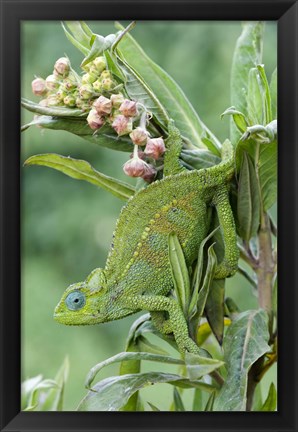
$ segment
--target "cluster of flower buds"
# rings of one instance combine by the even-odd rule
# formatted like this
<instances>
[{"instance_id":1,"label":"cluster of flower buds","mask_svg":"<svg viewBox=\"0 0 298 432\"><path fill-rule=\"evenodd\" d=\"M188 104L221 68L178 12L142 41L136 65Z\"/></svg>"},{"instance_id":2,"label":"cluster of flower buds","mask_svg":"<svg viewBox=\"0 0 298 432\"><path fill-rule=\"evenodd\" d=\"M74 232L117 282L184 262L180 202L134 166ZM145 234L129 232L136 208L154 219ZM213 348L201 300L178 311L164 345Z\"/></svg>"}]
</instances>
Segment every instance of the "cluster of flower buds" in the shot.
<instances>
[{"instance_id":1,"label":"cluster of flower buds","mask_svg":"<svg viewBox=\"0 0 298 432\"><path fill-rule=\"evenodd\" d=\"M124 164L123 169L126 174L133 177L141 177L150 183L155 177L157 162L165 151L165 146L162 138L151 138L146 129L147 114L145 108L135 101L128 99L116 88L117 84L114 80L112 74L107 68L106 61L103 56L99 56L83 67L84 73L80 78L72 68L68 58L62 57L55 62L53 73L46 78L35 78L32 82L32 90L35 95L43 97L39 104L45 106L66 106L70 108L78 108L88 113L87 120L88 125L95 133L106 123L112 127L118 136L128 135L134 145L134 150L132 158ZM134 126L135 122L139 126Z\"/></svg>"},{"instance_id":2,"label":"cluster of flower buds","mask_svg":"<svg viewBox=\"0 0 298 432\"><path fill-rule=\"evenodd\" d=\"M72 108L78 108L89 112L95 99L102 93L108 94L113 91L117 84L113 79L111 72L106 69L106 62L104 56L99 56L85 66L84 67L84 74L80 77L72 70L70 62L67 57L61 57L55 63L53 73L45 79L38 77L32 81L32 90L35 95L44 97L43 105L48 106L66 106Z\"/></svg>"}]
</instances>

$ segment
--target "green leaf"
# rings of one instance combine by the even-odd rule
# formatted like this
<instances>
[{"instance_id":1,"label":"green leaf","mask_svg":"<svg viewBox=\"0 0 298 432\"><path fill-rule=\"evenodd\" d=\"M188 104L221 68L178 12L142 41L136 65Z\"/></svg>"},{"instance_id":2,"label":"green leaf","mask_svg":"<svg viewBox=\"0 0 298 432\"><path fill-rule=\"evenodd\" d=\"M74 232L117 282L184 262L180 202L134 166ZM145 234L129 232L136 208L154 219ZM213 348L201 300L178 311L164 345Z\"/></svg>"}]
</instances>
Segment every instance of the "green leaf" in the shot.
<instances>
[{"instance_id":1,"label":"green leaf","mask_svg":"<svg viewBox=\"0 0 298 432\"><path fill-rule=\"evenodd\" d=\"M277 117L277 69L276 67L274 71L272 74L270 84L271 105L272 115L272 119L276 119Z\"/></svg>"},{"instance_id":2,"label":"green leaf","mask_svg":"<svg viewBox=\"0 0 298 432\"><path fill-rule=\"evenodd\" d=\"M277 394L275 386L272 382L269 389L268 395L261 409L261 411L276 411L277 403Z\"/></svg>"},{"instance_id":3,"label":"green leaf","mask_svg":"<svg viewBox=\"0 0 298 432\"><path fill-rule=\"evenodd\" d=\"M272 117L271 102L271 97L270 90L267 78L264 67L264 65L257 65L258 73L259 71L260 81L260 85L262 90L263 96L263 120L265 125L266 125L271 122L274 118Z\"/></svg>"},{"instance_id":4,"label":"green leaf","mask_svg":"<svg viewBox=\"0 0 298 432\"><path fill-rule=\"evenodd\" d=\"M185 363L180 359L176 359L172 357L168 356L153 354L145 352L122 352L98 364L91 368L87 376L85 383L85 388L90 388L91 385L99 371L105 367L115 363L126 361L142 360L146 360L153 361L171 364L182 365Z\"/></svg>"},{"instance_id":5,"label":"green leaf","mask_svg":"<svg viewBox=\"0 0 298 432\"><path fill-rule=\"evenodd\" d=\"M103 53L103 52L111 47L116 38L116 34L111 34L106 37L96 34L95 33L92 37L91 41L92 45L90 52L88 54L84 59L81 64L81 68L85 66Z\"/></svg>"},{"instance_id":6,"label":"green leaf","mask_svg":"<svg viewBox=\"0 0 298 432\"><path fill-rule=\"evenodd\" d=\"M77 108L72 108L62 107L56 106L58 107L50 107L42 106L38 104L24 98L22 98L21 101L21 106L29 111L39 114L49 116L65 117L66 118L71 117L78 118L76 117L86 118L88 114Z\"/></svg>"},{"instance_id":7,"label":"green leaf","mask_svg":"<svg viewBox=\"0 0 298 432\"><path fill-rule=\"evenodd\" d=\"M205 308L206 316L213 333L221 346L222 342L224 329L224 306L225 284L225 279L213 279L213 280L209 289L209 293L207 299Z\"/></svg>"},{"instance_id":8,"label":"green leaf","mask_svg":"<svg viewBox=\"0 0 298 432\"><path fill-rule=\"evenodd\" d=\"M263 88L261 84L260 75L258 69L255 67L249 71L248 81L247 96L247 114L250 125L258 124L263 125L261 124L266 124L264 117L264 97Z\"/></svg>"},{"instance_id":9,"label":"green leaf","mask_svg":"<svg viewBox=\"0 0 298 432\"><path fill-rule=\"evenodd\" d=\"M45 379L38 383L34 388L31 394L29 399L28 404L24 410L25 411L34 411L37 407L40 411L44 410L42 409L43 401L44 397L40 397L42 393L46 395L49 395L48 391L52 389L57 389L58 385L57 384L54 380L49 379Z\"/></svg>"},{"instance_id":10,"label":"green leaf","mask_svg":"<svg viewBox=\"0 0 298 432\"><path fill-rule=\"evenodd\" d=\"M202 135L207 135L218 150L221 146L220 143L204 124L201 120L185 95L181 89L173 79L162 69L148 57L140 46L130 34L126 34L118 45L117 49L126 62L145 82L158 99L167 112L169 117L173 119L177 127L180 131L182 135L186 137L194 146L201 148L205 147L202 140ZM123 30L123 27L117 22L117 28ZM208 148L212 151L214 148Z\"/></svg>"},{"instance_id":11,"label":"green leaf","mask_svg":"<svg viewBox=\"0 0 298 432\"><path fill-rule=\"evenodd\" d=\"M194 300L195 304L194 308L192 308L192 303L190 303L190 307L189 309L192 313L195 312L196 325L198 325L199 321L203 314L210 288L213 278L215 271L217 260L216 255L213 249L213 244L208 248L207 257L207 265L203 282L201 289L197 292L197 287L195 288L194 293L192 300ZM211 237L214 233L214 230L210 235ZM200 247L201 250L202 243ZM198 275L200 273L198 270ZM200 257L200 251L199 254Z\"/></svg>"},{"instance_id":12,"label":"green leaf","mask_svg":"<svg viewBox=\"0 0 298 432\"><path fill-rule=\"evenodd\" d=\"M200 356L196 354L186 352L185 355L185 362L188 376L191 381L196 380L204 376L209 374L220 367L224 365L224 362L216 359L205 357Z\"/></svg>"},{"instance_id":13,"label":"green leaf","mask_svg":"<svg viewBox=\"0 0 298 432\"><path fill-rule=\"evenodd\" d=\"M277 201L277 141L275 140L270 143L264 144L260 144L250 138L248 141L240 142L237 148L237 159L239 158L241 153L245 150L251 156L255 164L258 168L259 181L261 190L261 201L265 212Z\"/></svg>"},{"instance_id":14,"label":"green leaf","mask_svg":"<svg viewBox=\"0 0 298 432\"><path fill-rule=\"evenodd\" d=\"M227 109L221 114L221 118L222 118L227 115L231 115L232 116L235 123L235 124L240 132L243 133L245 132L248 125L247 122L246 118L243 113L235 109L235 107L231 107Z\"/></svg>"},{"instance_id":15,"label":"green leaf","mask_svg":"<svg viewBox=\"0 0 298 432\"><path fill-rule=\"evenodd\" d=\"M196 411L198 412L202 411L203 405L203 393L201 389L195 389L194 394L192 407L192 411Z\"/></svg>"},{"instance_id":16,"label":"green leaf","mask_svg":"<svg viewBox=\"0 0 298 432\"><path fill-rule=\"evenodd\" d=\"M244 151L238 186L237 214L239 226L238 227L239 234L244 240L248 241L257 234L260 221L260 200L258 182L254 165L249 155Z\"/></svg>"},{"instance_id":17,"label":"green leaf","mask_svg":"<svg viewBox=\"0 0 298 432\"><path fill-rule=\"evenodd\" d=\"M87 55L89 51L90 47L89 46L89 41L87 44L86 41L81 41L84 43L82 43L78 40L76 38L66 27L63 22L61 24L65 34L68 40L79 50L85 55Z\"/></svg>"},{"instance_id":18,"label":"green leaf","mask_svg":"<svg viewBox=\"0 0 298 432\"><path fill-rule=\"evenodd\" d=\"M169 121L169 117L166 111L157 97L143 79L127 62L118 55L117 58L117 64L125 78L125 89L131 100L135 100L144 105L149 112L154 116L159 124L165 129Z\"/></svg>"},{"instance_id":19,"label":"green leaf","mask_svg":"<svg viewBox=\"0 0 298 432\"><path fill-rule=\"evenodd\" d=\"M156 406L149 402L147 402L149 406L150 406L152 411L159 411L161 410L156 407Z\"/></svg>"},{"instance_id":20,"label":"green leaf","mask_svg":"<svg viewBox=\"0 0 298 432\"><path fill-rule=\"evenodd\" d=\"M225 382L220 391L215 403L215 411L246 411L246 398L248 373L252 365L263 355L270 350L267 342L269 338L268 325L268 316L264 310L249 310L238 315L229 327L225 336L223 345L227 367L227 377Z\"/></svg>"},{"instance_id":21,"label":"green leaf","mask_svg":"<svg viewBox=\"0 0 298 432\"><path fill-rule=\"evenodd\" d=\"M41 408L42 411L62 411L63 407L64 391L69 372L69 361L67 357L66 357L55 378L55 383L56 381L57 388L53 388L48 394L46 398L44 398Z\"/></svg>"},{"instance_id":22,"label":"green leaf","mask_svg":"<svg viewBox=\"0 0 298 432\"><path fill-rule=\"evenodd\" d=\"M213 408L216 395L216 392L212 392L211 395L210 395L208 400L204 411L206 412L210 412L213 411Z\"/></svg>"},{"instance_id":23,"label":"green leaf","mask_svg":"<svg viewBox=\"0 0 298 432\"><path fill-rule=\"evenodd\" d=\"M62 26L67 27L70 31L77 42L78 42L87 49L90 49L90 41L93 33L89 27L88 28L87 24L81 21L64 21L64 23L62 23Z\"/></svg>"},{"instance_id":24,"label":"green leaf","mask_svg":"<svg viewBox=\"0 0 298 432\"><path fill-rule=\"evenodd\" d=\"M248 22L243 25L243 29L242 33L238 39L236 45L233 58L231 74L231 105L246 116L247 116L247 104L246 100L247 96L248 79L249 71L258 64L262 63L262 39L264 23L262 22ZM231 141L235 146L241 135L232 121L231 123Z\"/></svg>"},{"instance_id":25,"label":"green leaf","mask_svg":"<svg viewBox=\"0 0 298 432\"><path fill-rule=\"evenodd\" d=\"M183 149L180 154L181 164L188 169L195 169L197 170L211 167L220 163L221 159L213 153L208 150L202 149Z\"/></svg>"},{"instance_id":26,"label":"green leaf","mask_svg":"<svg viewBox=\"0 0 298 432\"><path fill-rule=\"evenodd\" d=\"M211 393L214 389L214 386L198 381L191 382L187 379L179 375L159 372L149 372L147 373L131 374L106 378L95 385L91 392L90 390L80 403L78 407L78 411L118 411L128 400L135 392L154 384L163 383L168 383L183 388L201 388ZM129 355L134 353L125 353Z\"/></svg>"},{"instance_id":27,"label":"green leaf","mask_svg":"<svg viewBox=\"0 0 298 432\"><path fill-rule=\"evenodd\" d=\"M42 380L42 376L40 373L40 375L30 378L22 382L21 387L21 409L23 410L27 407L29 407L29 398L34 389Z\"/></svg>"},{"instance_id":28,"label":"green leaf","mask_svg":"<svg viewBox=\"0 0 298 432\"><path fill-rule=\"evenodd\" d=\"M185 410L185 408L180 394L176 387L174 387L173 393L174 407L175 411L180 412L184 412Z\"/></svg>"},{"instance_id":29,"label":"green leaf","mask_svg":"<svg viewBox=\"0 0 298 432\"><path fill-rule=\"evenodd\" d=\"M169 257L174 286L175 291L177 299L183 311L185 316L187 317L190 297L190 284L188 270L185 260L184 256L183 251L176 233L170 233L168 238L169 246Z\"/></svg>"},{"instance_id":30,"label":"green leaf","mask_svg":"<svg viewBox=\"0 0 298 432\"><path fill-rule=\"evenodd\" d=\"M29 126L34 125L53 130L64 130L74 134L85 140L97 145L119 151L132 152L133 148L133 145L130 139L126 136L118 137L110 126L106 125L102 126L99 132L95 133L90 128L85 120L76 118L61 118L45 116L40 116L24 127L23 130L27 129Z\"/></svg>"},{"instance_id":31,"label":"green leaf","mask_svg":"<svg viewBox=\"0 0 298 432\"><path fill-rule=\"evenodd\" d=\"M135 191L133 187L121 181L105 175L97 171L86 161L63 156L56 154L43 154L41 155L35 155L26 160L24 165L43 165L58 170L75 179L84 180L104 189L121 199L126 200L130 198L134 193Z\"/></svg>"}]
</instances>

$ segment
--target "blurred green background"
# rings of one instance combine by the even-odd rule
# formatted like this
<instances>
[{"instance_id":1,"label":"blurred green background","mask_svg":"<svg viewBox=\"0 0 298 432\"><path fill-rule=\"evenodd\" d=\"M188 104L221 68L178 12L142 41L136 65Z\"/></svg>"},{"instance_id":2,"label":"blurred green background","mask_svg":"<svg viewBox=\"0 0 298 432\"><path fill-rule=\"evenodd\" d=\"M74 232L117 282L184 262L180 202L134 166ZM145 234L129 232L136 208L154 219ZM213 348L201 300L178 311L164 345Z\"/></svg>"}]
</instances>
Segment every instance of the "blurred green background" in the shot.
<instances>
[{"instance_id":1,"label":"blurred green background","mask_svg":"<svg viewBox=\"0 0 298 432\"><path fill-rule=\"evenodd\" d=\"M123 320L97 326L69 327L58 324L52 318L54 308L65 288L71 283L83 280L93 268L104 266L116 220L123 202L89 184L71 179L53 170L42 167L21 167L22 209L22 380L42 373L45 378L53 378L66 355L70 361L70 373L65 394L65 410L74 410L85 393L84 380L89 369L97 363L123 350L127 333L136 316L129 317ZM206 125L223 141L229 134L229 119L220 120L220 114L229 106L230 72L234 47L241 30L241 22L171 21L139 21L132 34L150 57L162 67L178 82ZM78 72L83 57L66 38L59 22L22 22L21 76L22 96L34 100L39 100L31 92L31 83L35 75L45 77L52 73L55 60L66 54L71 60L73 66ZM34 127L22 133L21 152L22 161L34 154L52 152L87 160L99 171L126 181L131 181L122 173L122 165L128 158L127 154L100 148L65 132L42 130ZM242 277L237 275L228 281L228 291L243 310L257 307L256 298ZM264 50L264 63L269 78L276 65L277 49L277 27L275 22L268 22L265 29ZM163 410L169 410L168 395L173 391L170 385L160 385L145 391L146 398ZM104 35L115 32L113 22L87 22L94 32ZM271 380L276 381L276 369L272 368L266 377L262 390L264 397ZM101 377L117 374L118 365L101 371ZM176 370L169 366L162 367L150 363L145 370ZM22 124L32 121L32 113L22 111Z\"/></svg>"}]
</instances>

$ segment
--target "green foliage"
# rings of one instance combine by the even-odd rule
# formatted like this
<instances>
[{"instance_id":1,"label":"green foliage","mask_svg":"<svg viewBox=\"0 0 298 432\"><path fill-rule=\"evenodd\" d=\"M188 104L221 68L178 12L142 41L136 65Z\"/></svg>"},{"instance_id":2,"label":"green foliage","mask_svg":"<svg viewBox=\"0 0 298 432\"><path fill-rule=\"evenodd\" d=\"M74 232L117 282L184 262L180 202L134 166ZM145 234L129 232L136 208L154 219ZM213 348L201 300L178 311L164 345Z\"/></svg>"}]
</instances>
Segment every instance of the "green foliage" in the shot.
<instances>
[{"instance_id":1,"label":"green foliage","mask_svg":"<svg viewBox=\"0 0 298 432\"><path fill-rule=\"evenodd\" d=\"M183 358L177 358L167 351L177 350L177 345L172 335L163 335L153 326L149 315L143 315L133 323L128 335L125 351L101 361L90 369L85 382L88 392L79 404L78 411L141 411L149 408L153 411L160 411L159 403L153 404L142 396L150 386L174 385L168 410L186 411L189 397L182 389L192 389L192 411L243 411L252 409L249 400L253 392L249 383L249 374L256 362L264 359L276 331L276 322L268 329L268 314L272 309L276 317L276 276L269 281L269 287L273 292L273 304L259 304L260 309L241 312L232 299L226 299L226 279L214 280L216 264L221 261L225 245L217 227L201 242L197 259L192 268L187 267L179 240L175 233L169 234L169 258L173 279L173 296L181 307L192 338L199 346L200 355L187 352ZM249 270L241 268L241 274L255 283L258 289L268 291L268 287L262 285L257 259L261 259L260 250L271 247L271 231L266 229L267 211L275 204L277 195L277 137L276 114L277 76L275 68L269 85L262 61L264 22L243 23L243 31L236 44L231 73L231 107L223 112L222 117L231 116L230 140L236 148L236 162L237 174L231 192L236 203L235 211L241 256ZM204 124L181 88L170 75L149 57L130 34L133 24L125 28L117 23L119 31L105 37L95 33L83 22L64 22L63 27L66 37L85 56L80 65L86 68L98 55L104 55L114 80L125 96L140 103L148 114L148 130L153 136L168 135L168 119L173 118L182 135L183 145L180 160L185 169L203 169L220 163L220 141ZM63 131L98 145L96 151L104 148L128 152L134 147L127 135L118 136L109 124L94 132L86 123L87 112L76 108L42 106L27 99L22 99L22 108L39 115L22 127L25 132L33 125L52 131ZM24 165L41 165L53 168L73 178L87 181L126 201L135 193L136 188L121 180L104 175L84 160L48 153L29 157ZM39 375L22 383L22 410L62 410L68 365L66 360L54 380L45 380ZM276 388L272 382L264 404L260 393L253 406L254 410L275 411L277 402ZM105 368L120 363L120 370L117 375L107 376L94 384L95 377ZM142 371L147 362L157 364L160 371ZM261 377L275 360L263 363L264 369L257 370ZM162 370L166 366L178 367L178 374ZM157 163L157 178L162 178L162 161ZM273 254L268 258L271 271L275 264ZM88 200L88 208L96 206L95 200ZM213 214L213 227L218 224ZM62 229L61 238L67 238ZM259 383L256 393L262 391ZM166 341L168 350L162 348ZM267 237L259 235L265 231Z\"/></svg>"}]
</instances>

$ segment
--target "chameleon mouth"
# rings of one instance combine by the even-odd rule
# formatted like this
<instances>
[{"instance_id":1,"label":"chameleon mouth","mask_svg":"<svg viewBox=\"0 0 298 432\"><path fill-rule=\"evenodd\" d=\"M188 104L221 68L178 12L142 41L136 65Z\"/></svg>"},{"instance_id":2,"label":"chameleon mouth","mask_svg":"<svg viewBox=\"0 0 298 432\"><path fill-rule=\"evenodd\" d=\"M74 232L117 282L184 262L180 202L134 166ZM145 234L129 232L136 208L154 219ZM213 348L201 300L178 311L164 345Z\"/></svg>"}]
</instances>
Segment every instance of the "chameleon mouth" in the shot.
<instances>
[{"instance_id":1,"label":"chameleon mouth","mask_svg":"<svg viewBox=\"0 0 298 432\"><path fill-rule=\"evenodd\" d=\"M54 317L53 315L54 320L62 324L67 325L72 325L76 326L81 325L89 325L96 324L100 322L99 317L100 319L100 314L96 314L92 315L89 314L77 316L77 317L73 315L69 316L68 314L62 313L54 313Z\"/></svg>"}]
</instances>

